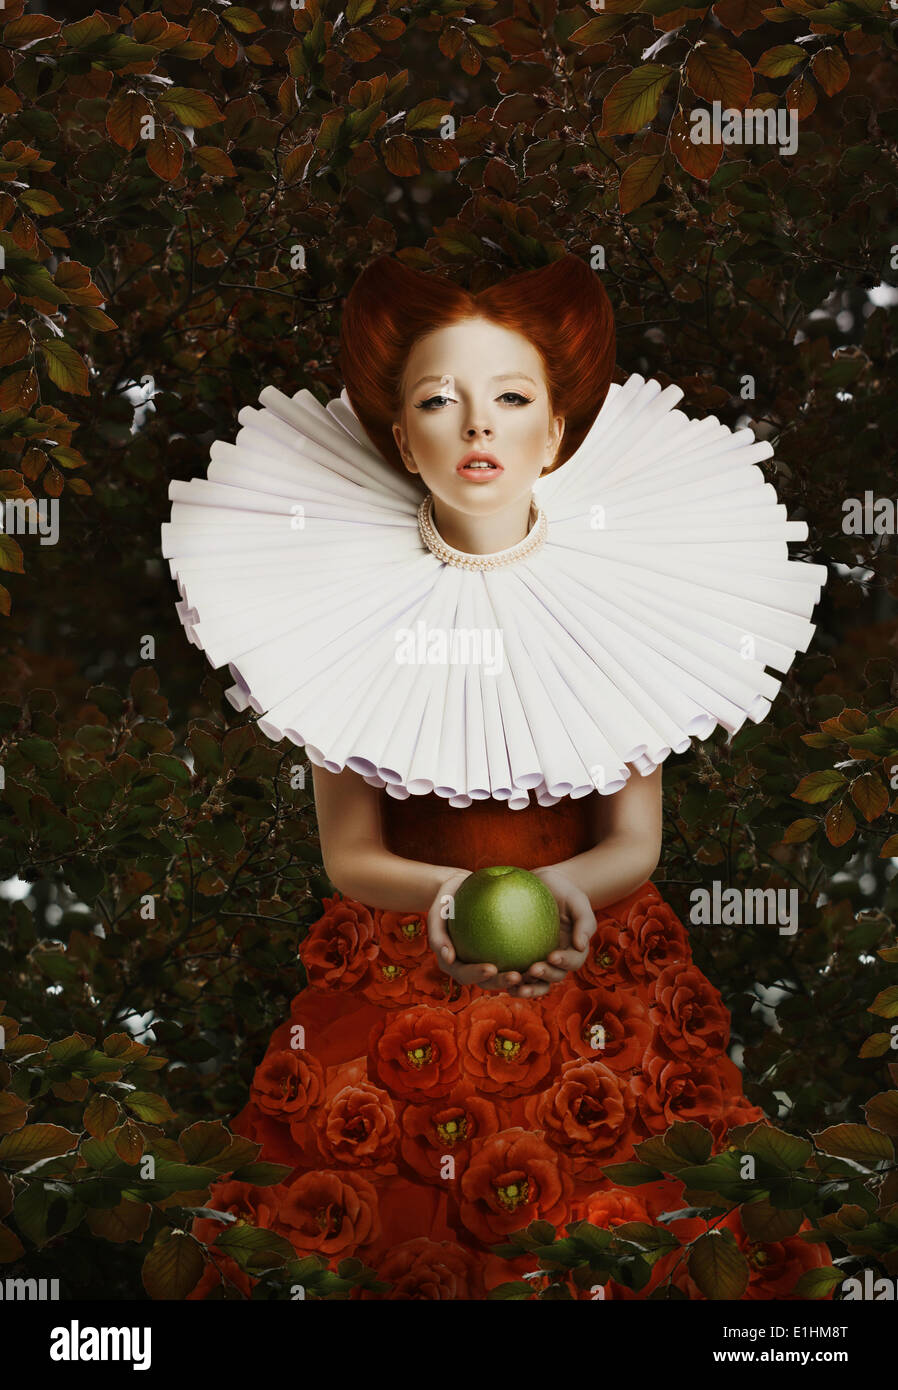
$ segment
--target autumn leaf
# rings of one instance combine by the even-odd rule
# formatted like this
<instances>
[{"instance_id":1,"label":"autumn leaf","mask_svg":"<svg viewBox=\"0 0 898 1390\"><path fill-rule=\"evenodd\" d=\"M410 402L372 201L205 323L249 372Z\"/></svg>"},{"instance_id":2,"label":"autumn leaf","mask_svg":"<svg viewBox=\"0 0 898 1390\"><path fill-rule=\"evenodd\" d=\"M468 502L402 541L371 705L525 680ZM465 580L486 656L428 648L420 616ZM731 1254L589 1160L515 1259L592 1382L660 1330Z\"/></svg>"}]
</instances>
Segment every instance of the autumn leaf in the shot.
<instances>
[{"instance_id":1,"label":"autumn leaf","mask_svg":"<svg viewBox=\"0 0 898 1390\"><path fill-rule=\"evenodd\" d=\"M798 63L803 61L807 58L806 50L795 44L786 44L774 47L766 51L755 66L755 71L763 76L776 77L784 76L791 72Z\"/></svg>"},{"instance_id":2,"label":"autumn leaf","mask_svg":"<svg viewBox=\"0 0 898 1390\"><path fill-rule=\"evenodd\" d=\"M253 33L265 27L258 15L248 8L229 6L222 13L222 19L239 33Z\"/></svg>"},{"instance_id":3,"label":"autumn leaf","mask_svg":"<svg viewBox=\"0 0 898 1390\"><path fill-rule=\"evenodd\" d=\"M801 779L795 791L791 794L793 798L810 803L818 803L826 800L836 791L846 783L846 779L842 773L835 769L826 769L810 773Z\"/></svg>"},{"instance_id":4,"label":"autumn leaf","mask_svg":"<svg viewBox=\"0 0 898 1390\"><path fill-rule=\"evenodd\" d=\"M889 794L879 777L871 772L862 775L852 782L850 792L853 801L867 822L871 822L888 810Z\"/></svg>"},{"instance_id":5,"label":"autumn leaf","mask_svg":"<svg viewBox=\"0 0 898 1390\"><path fill-rule=\"evenodd\" d=\"M652 121L657 114L662 93L673 75L672 69L657 64L646 64L635 69L615 83L603 102L602 133L635 133Z\"/></svg>"},{"instance_id":6,"label":"autumn leaf","mask_svg":"<svg viewBox=\"0 0 898 1390\"><path fill-rule=\"evenodd\" d=\"M754 84L754 74L750 63L736 51L724 45L701 42L691 52L686 64L686 74L690 87L700 96L709 101L719 100L723 105L741 110L749 102Z\"/></svg>"},{"instance_id":7,"label":"autumn leaf","mask_svg":"<svg viewBox=\"0 0 898 1390\"><path fill-rule=\"evenodd\" d=\"M697 1239L688 1256L688 1272L704 1296L710 1300L733 1300L741 1298L748 1285L750 1274L749 1266L745 1256L732 1240L717 1232L708 1232Z\"/></svg>"},{"instance_id":8,"label":"autumn leaf","mask_svg":"<svg viewBox=\"0 0 898 1390\"><path fill-rule=\"evenodd\" d=\"M86 362L70 344L63 340L48 340L40 345L50 379L61 389L74 394L89 395L89 374Z\"/></svg>"},{"instance_id":9,"label":"autumn leaf","mask_svg":"<svg viewBox=\"0 0 898 1390\"><path fill-rule=\"evenodd\" d=\"M765 21L764 10L767 6L769 0L719 0L712 8L714 14L724 28L738 36L747 31L761 27Z\"/></svg>"},{"instance_id":10,"label":"autumn leaf","mask_svg":"<svg viewBox=\"0 0 898 1390\"><path fill-rule=\"evenodd\" d=\"M850 809L843 800L839 800L827 813L824 824L827 838L832 845L840 847L847 843L855 833L856 827L856 821Z\"/></svg>"},{"instance_id":11,"label":"autumn leaf","mask_svg":"<svg viewBox=\"0 0 898 1390\"><path fill-rule=\"evenodd\" d=\"M808 73L804 73L797 76L788 87L785 94L785 104L787 109L793 109L797 110L799 120L804 120L816 109L818 99L815 86Z\"/></svg>"},{"instance_id":12,"label":"autumn leaf","mask_svg":"<svg viewBox=\"0 0 898 1390\"><path fill-rule=\"evenodd\" d=\"M653 197L660 183L663 171L664 161L663 156L649 156L640 157L627 167L621 179L619 196L621 211L626 214Z\"/></svg>"},{"instance_id":13,"label":"autumn leaf","mask_svg":"<svg viewBox=\"0 0 898 1390\"><path fill-rule=\"evenodd\" d=\"M106 128L112 139L119 145L128 150L133 149L141 138L142 122L147 116L152 116L154 109L149 100L138 92L129 91L120 94L108 109L106 117Z\"/></svg>"},{"instance_id":14,"label":"autumn leaf","mask_svg":"<svg viewBox=\"0 0 898 1390\"><path fill-rule=\"evenodd\" d=\"M208 145L195 147L192 152L193 156L205 172L225 177L232 177L236 175L236 169L229 155L219 147Z\"/></svg>"},{"instance_id":15,"label":"autumn leaf","mask_svg":"<svg viewBox=\"0 0 898 1390\"><path fill-rule=\"evenodd\" d=\"M142 1267L142 1281L149 1296L155 1300L184 1300L198 1282L204 1267L203 1253L196 1241L184 1231L173 1231L166 1226L159 1234L154 1245L146 1257Z\"/></svg>"},{"instance_id":16,"label":"autumn leaf","mask_svg":"<svg viewBox=\"0 0 898 1390\"><path fill-rule=\"evenodd\" d=\"M816 832L819 822L811 818L801 818L791 823L784 833L782 843L788 844L801 843L806 841Z\"/></svg>"},{"instance_id":17,"label":"autumn leaf","mask_svg":"<svg viewBox=\"0 0 898 1390\"><path fill-rule=\"evenodd\" d=\"M846 86L850 78L850 67L841 50L835 47L828 47L815 54L811 61L811 70L826 94L831 97Z\"/></svg>"},{"instance_id":18,"label":"autumn leaf","mask_svg":"<svg viewBox=\"0 0 898 1390\"><path fill-rule=\"evenodd\" d=\"M25 324L20 320L9 320L0 325L0 365L4 366L14 363L26 355L31 350L31 335Z\"/></svg>"},{"instance_id":19,"label":"autumn leaf","mask_svg":"<svg viewBox=\"0 0 898 1390\"><path fill-rule=\"evenodd\" d=\"M718 167L723 154L723 143L694 143L691 138L685 115L682 110L678 110L671 123L670 132L670 147L676 160L685 171L694 177L703 180L709 180Z\"/></svg>"},{"instance_id":20,"label":"autumn leaf","mask_svg":"<svg viewBox=\"0 0 898 1390\"><path fill-rule=\"evenodd\" d=\"M159 178L169 182L175 180L180 173L183 164L184 150L180 140L172 129L164 127L156 138L146 143L146 156L148 165Z\"/></svg>"},{"instance_id":21,"label":"autumn leaf","mask_svg":"<svg viewBox=\"0 0 898 1390\"><path fill-rule=\"evenodd\" d=\"M385 163L390 172L401 177L408 177L420 172L420 167L415 146L413 140L406 136L395 136L384 141L383 150L383 155Z\"/></svg>"},{"instance_id":22,"label":"autumn leaf","mask_svg":"<svg viewBox=\"0 0 898 1390\"><path fill-rule=\"evenodd\" d=\"M222 115L212 97L207 93L194 88L178 87L170 87L157 98L158 104L169 109L183 125L197 128L201 128L222 120Z\"/></svg>"}]
</instances>

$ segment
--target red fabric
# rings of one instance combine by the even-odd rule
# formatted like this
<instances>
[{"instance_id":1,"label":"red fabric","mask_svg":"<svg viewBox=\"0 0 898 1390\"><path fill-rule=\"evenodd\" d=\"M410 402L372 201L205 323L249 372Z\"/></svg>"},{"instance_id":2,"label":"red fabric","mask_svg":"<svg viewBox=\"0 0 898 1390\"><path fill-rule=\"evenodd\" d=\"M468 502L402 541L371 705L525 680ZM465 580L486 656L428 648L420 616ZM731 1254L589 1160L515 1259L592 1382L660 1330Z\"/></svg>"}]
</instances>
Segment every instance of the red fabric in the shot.
<instances>
[{"instance_id":1,"label":"red fabric","mask_svg":"<svg viewBox=\"0 0 898 1390\"><path fill-rule=\"evenodd\" d=\"M483 1300L490 1289L538 1267L529 1257L507 1262L489 1249L538 1217L559 1227L582 1218L609 1227L683 1207L682 1184L671 1180L620 1190L603 1174L605 1166L635 1157L633 1146L683 1118L710 1127L716 1151L726 1146L728 1128L766 1117L744 1097L740 1072L727 1056L730 1019L717 990L693 965L687 931L653 885L647 882L623 900L596 913L597 927L585 965L540 999L524 1000L475 988L462 990L436 968L417 915L388 913L335 895L300 947L310 981L271 1040L233 1130L262 1144L262 1159L291 1165L292 1172L277 1188L222 1182L209 1201L283 1233L301 1255L321 1253L334 1269L349 1254L364 1260L391 1289L364 1298ZM404 856L469 867L502 862L531 868L572 856L590 844L593 798L514 813L501 803L483 802L459 812L433 796L383 804L384 843ZM746 1299L785 1297L791 1275L831 1259L827 1247L793 1238L769 1247L749 1243L736 1214L726 1218L753 1269ZM702 1297L676 1253L655 1264L649 1285L638 1293L609 1282L604 1298L644 1298L668 1276L689 1298ZM220 1261L221 1273L248 1294L252 1283L231 1261ZM202 1297L219 1281L216 1268L208 1269L191 1297ZM677 1223L677 1234L692 1239L706 1224L696 1220ZM198 1234L211 1241L213 1222L198 1223Z\"/></svg>"}]
</instances>

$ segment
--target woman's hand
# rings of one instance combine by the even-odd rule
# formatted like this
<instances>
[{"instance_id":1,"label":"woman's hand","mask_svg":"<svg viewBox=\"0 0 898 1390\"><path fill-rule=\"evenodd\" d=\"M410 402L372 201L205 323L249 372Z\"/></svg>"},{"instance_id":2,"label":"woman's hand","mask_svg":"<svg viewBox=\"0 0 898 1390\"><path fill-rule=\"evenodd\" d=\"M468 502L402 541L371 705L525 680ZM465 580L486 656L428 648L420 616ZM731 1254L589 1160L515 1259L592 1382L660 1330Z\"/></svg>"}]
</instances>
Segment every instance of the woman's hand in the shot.
<instances>
[{"instance_id":1,"label":"woman's hand","mask_svg":"<svg viewBox=\"0 0 898 1390\"><path fill-rule=\"evenodd\" d=\"M519 971L499 972L496 965L491 963L465 963L457 961L454 947L448 931L446 919L443 915L446 901L451 900L471 871L460 870L442 884L429 910L427 922L428 941L441 969L462 986L475 985L485 989L506 990L513 993L523 979Z\"/></svg>"},{"instance_id":2,"label":"woman's hand","mask_svg":"<svg viewBox=\"0 0 898 1390\"><path fill-rule=\"evenodd\" d=\"M580 968L586 960L590 941L596 929L596 918L588 896L560 870L552 865L531 871L551 890L558 906L560 921L560 934L559 947L550 953L547 960L534 962L519 985L509 991L520 997L538 997L547 993L551 986L563 980L569 972Z\"/></svg>"}]
</instances>

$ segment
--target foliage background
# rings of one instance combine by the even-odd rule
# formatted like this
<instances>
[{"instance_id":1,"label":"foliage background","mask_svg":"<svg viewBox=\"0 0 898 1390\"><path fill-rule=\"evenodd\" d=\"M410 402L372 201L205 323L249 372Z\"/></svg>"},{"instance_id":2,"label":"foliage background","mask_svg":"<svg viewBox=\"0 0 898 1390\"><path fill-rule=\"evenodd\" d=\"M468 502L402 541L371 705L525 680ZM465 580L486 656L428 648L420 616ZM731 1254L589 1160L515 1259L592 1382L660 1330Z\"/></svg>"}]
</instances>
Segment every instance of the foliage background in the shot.
<instances>
[{"instance_id":1,"label":"foliage background","mask_svg":"<svg viewBox=\"0 0 898 1390\"><path fill-rule=\"evenodd\" d=\"M818 1136L806 1151L791 1147L758 1192L826 1234L839 1264L808 1296L865 1266L898 1274L896 945L898 707L895 537L843 533L844 499L893 495L896 155L894 14L878 0L722 0L712 7L674 8L674 0L608 0L599 13L579 4L372 0L243 6L133 0L115 11L7 0L0 32L0 246L0 445L4 496L60 499L60 544L0 534L5 622L0 696L2 981L7 1045L0 1066L0 1256L9 1272L59 1276L65 1297L183 1297L205 1257L183 1229L220 1172L271 1181L220 1122L239 1108L268 1036L304 980L295 947L326 889L297 750L272 747L222 701L223 685L183 637L158 539L170 480L205 471L208 447L267 383L329 399L340 387L335 355L341 302L363 263L386 251L479 288L511 270L601 248L619 332L619 367L683 386L687 411L750 425L777 448L766 468L791 518L808 520L810 540L792 553L830 567L813 648L796 666L765 725L707 743L665 766L666 846L656 881L684 919L693 885L797 887L801 929L692 928L696 960L723 991L748 1092L788 1133ZM726 107L791 106L800 112L799 151L787 159L769 146L692 147L682 134L689 110L717 99ZM365 1273L297 1268L269 1241L243 1247L224 1229L243 1268L303 1282L318 1296L345 1297ZM142 1151L157 1156L157 1186L133 1178ZM585 1255L567 1250L552 1297ZM718 1191L718 1214L746 1193Z\"/></svg>"}]
</instances>

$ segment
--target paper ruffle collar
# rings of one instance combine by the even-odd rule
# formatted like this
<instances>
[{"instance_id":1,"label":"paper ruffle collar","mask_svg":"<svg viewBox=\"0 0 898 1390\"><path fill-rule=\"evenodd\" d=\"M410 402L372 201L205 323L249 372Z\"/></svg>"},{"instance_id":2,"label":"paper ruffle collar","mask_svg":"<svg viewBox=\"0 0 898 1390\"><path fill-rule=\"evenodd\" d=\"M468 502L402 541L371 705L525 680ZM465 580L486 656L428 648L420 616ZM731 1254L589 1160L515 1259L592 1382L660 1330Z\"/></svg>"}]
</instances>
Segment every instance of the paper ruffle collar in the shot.
<instances>
[{"instance_id":1,"label":"paper ruffle collar","mask_svg":"<svg viewBox=\"0 0 898 1390\"><path fill-rule=\"evenodd\" d=\"M713 416L694 421L675 407L684 392L635 375L612 387L583 445L560 469L538 481L534 494L548 521L547 541L536 553L503 569L469 572L441 562L424 547L417 525L418 486L379 456L343 394L324 409L306 389L290 398L269 385L240 415L236 442L214 442L207 477L170 483L171 521L162 525L162 548L182 597L176 608L189 638L217 669L227 664L235 681L226 696L237 710L252 708L266 737L304 745L310 761L333 772L349 768L397 798L434 792L460 807L490 796L523 808L532 790L541 804L623 788L633 767L643 774L721 725L730 733L764 718L781 683L765 667L784 674L814 634L810 618L827 574L825 567L788 559L787 542L807 539L806 524L790 522L757 464L774 453L747 429L732 431Z\"/></svg>"}]
</instances>

